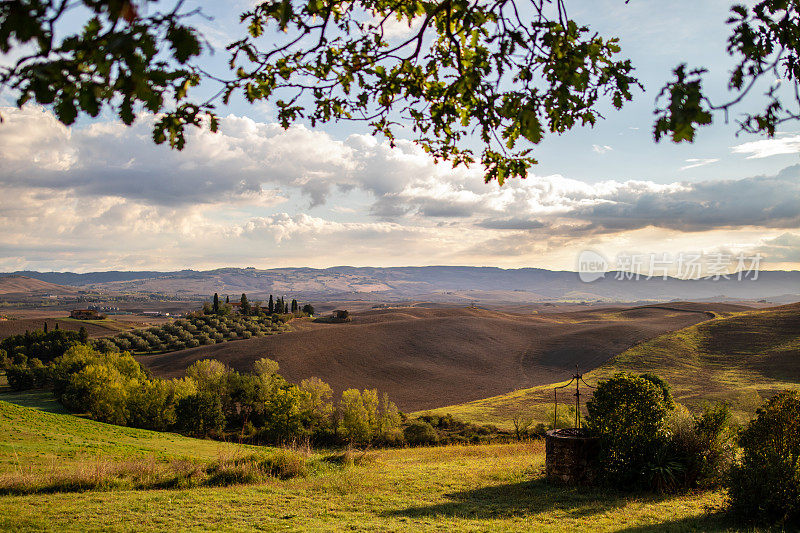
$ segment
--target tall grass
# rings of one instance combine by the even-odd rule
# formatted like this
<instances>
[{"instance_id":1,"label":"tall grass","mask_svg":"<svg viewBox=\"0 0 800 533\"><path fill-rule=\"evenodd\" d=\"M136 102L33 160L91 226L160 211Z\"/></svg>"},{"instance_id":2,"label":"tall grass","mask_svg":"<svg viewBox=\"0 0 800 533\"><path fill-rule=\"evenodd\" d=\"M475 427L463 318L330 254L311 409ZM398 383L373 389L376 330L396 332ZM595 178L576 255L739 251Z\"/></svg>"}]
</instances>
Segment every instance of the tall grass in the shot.
<instances>
[{"instance_id":1,"label":"tall grass","mask_svg":"<svg viewBox=\"0 0 800 533\"><path fill-rule=\"evenodd\" d=\"M260 483L272 478L287 479L306 476L315 468L316 460L292 450L278 449L265 454L259 453L243 455L237 452L221 451L217 460L205 461L193 459L158 460L154 455L132 461L109 461L99 456L76 463L68 470L61 469L55 461L46 466L38 465L26 466L17 461L14 470L0 475L0 495L20 495L45 493L120 490L139 490L220 486Z\"/></svg>"}]
</instances>

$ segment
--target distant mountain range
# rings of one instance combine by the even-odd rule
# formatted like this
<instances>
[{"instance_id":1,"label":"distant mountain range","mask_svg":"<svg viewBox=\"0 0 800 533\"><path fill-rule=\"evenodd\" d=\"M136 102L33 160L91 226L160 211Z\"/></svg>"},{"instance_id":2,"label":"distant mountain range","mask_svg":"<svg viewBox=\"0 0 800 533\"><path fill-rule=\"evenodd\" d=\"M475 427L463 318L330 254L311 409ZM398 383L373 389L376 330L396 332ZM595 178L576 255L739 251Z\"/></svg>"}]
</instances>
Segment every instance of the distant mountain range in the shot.
<instances>
[{"instance_id":1,"label":"distant mountain range","mask_svg":"<svg viewBox=\"0 0 800 533\"><path fill-rule=\"evenodd\" d=\"M172 272L144 271L112 271L85 273L24 271L0 273L0 277L19 276L93 292L157 293L180 298L206 297L215 292L237 296L243 292L254 298L263 298L270 294L283 295L306 299L387 301L418 300L459 303L481 302L608 301L626 302L684 300L767 300L780 303L800 301L800 271L761 271L756 279L710 279L683 280L674 278L660 279L626 279L613 271L590 283L582 282L576 272L530 268L510 269L452 266L378 268L345 266L322 269L302 268L281 268L261 270L252 268L224 268L206 271L187 270Z\"/></svg>"}]
</instances>

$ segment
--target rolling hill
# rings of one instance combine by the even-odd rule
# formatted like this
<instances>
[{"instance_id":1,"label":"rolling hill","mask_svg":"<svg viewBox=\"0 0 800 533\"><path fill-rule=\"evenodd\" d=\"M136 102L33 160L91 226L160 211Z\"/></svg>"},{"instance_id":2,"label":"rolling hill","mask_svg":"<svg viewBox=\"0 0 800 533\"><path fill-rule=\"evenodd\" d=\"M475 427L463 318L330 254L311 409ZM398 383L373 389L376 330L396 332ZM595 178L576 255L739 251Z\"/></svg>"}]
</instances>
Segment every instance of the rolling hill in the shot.
<instances>
[{"instance_id":1,"label":"rolling hill","mask_svg":"<svg viewBox=\"0 0 800 533\"><path fill-rule=\"evenodd\" d=\"M107 424L71 415L54 400L50 391L29 392L0 394L0 475L12 472L23 465L27 468L39 467L59 470L77 467L93 459L107 461L140 460L146 457L154 456L160 460L171 459L214 459L221 453L235 453L241 446L215 441L195 439L171 433L158 432Z\"/></svg>"},{"instance_id":2,"label":"rolling hill","mask_svg":"<svg viewBox=\"0 0 800 533\"><path fill-rule=\"evenodd\" d=\"M378 268L341 266L322 269L302 268L223 268L206 271L185 270L174 272L101 272L85 273L21 271L0 276L21 275L48 282L78 286L85 290L100 292L117 291L144 294L155 293L186 298L207 297L215 292L235 296L246 293L253 299L265 299L269 294L284 295L316 302L333 300L398 301L420 300L466 304L474 302L532 302L555 301L652 302L676 300L756 300L769 299L779 303L800 302L800 271L761 271L756 279L720 279L706 278L687 280L673 278L631 279L610 271L602 278L590 283L583 283L576 272L532 268L506 269L487 267L443 266Z\"/></svg>"},{"instance_id":3,"label":"rolling hill","mask_svg":"<svg viewBox=\"0 0 800 533\"><path fill-rule=\"evenodd\" d=\"M73 287L64 286L33 278L20 275L12 275L0 277L0 295L7 295L11 294L20 295L42 295L46 294L65 295L74 295L78 291Z\"/></svg>"},{"instance_id":4,"label":"rolling hill","mask_svg":"<svg viewBox=\"0 0 800 533\"><path fill-rule=\"evenodd\" d=\"M282 374L293 382L315 375L329 383L337 393L349 387L375 388L388 393L401 409L408 411L432 408L480 399L510 391L559 381L573 372L577 364L583 371L595 368L617 354L647 339L706 320L716 312L732 312L744 307L725 304L676 304L672 306L596 309L583 311L529 315L511 314L472 308L442 309L413 308L378 310L355 314L353 322L346 324L296 323L296 331L279 335L207 346L155 356L143 356L138 359L158 376L179 377L192 362L213 357L239 370L249 370L256 358L269 357L279 362Z\"/></svg>"},{"instance_id":5,"label":"rolling hill","mask_svg":"<svg viewBox=\"0 0 800 533\"><path fill-rule=\"evenodd\" d=\"M731 405L735 417L740 421L748 420L765 399L786 388L800 388L800 303L758 310L749 310L722 316L675 331L669 332L630 348L584 376L590 386L620 371L639 373L650 372L663 377L671 384L674 397L689 408L698 409L708 402L725 401ZM458 405L449 406L433 411L442 414L447 413L480 423L493 423L507 427L514 414L523 413L542 421L552 420L553 386L547 385L517 391ZM566 391L561 400L572 401Z\"/></svg>"}]
</instances>

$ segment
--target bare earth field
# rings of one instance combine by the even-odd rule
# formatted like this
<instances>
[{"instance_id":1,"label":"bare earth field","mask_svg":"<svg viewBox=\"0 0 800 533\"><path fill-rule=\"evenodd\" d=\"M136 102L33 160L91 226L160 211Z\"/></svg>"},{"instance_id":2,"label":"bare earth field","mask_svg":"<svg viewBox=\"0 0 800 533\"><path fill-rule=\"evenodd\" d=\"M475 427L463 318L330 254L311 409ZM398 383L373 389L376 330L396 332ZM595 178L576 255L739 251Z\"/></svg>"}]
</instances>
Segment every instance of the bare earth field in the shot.
<instances>
[{"instance_id":1,"label":"bare earth field","mask_svg":"<svg viewBox=\"0 0 800 533\"><path fill-rule=\"evenodd\" d=\"M33 318L14 318L7 320L0 320L0 339L43 328L45 322L51 331L57 323L60 329L78 331L82 326L86 328L90 338L108 337L130 329L144 328L168 322L169 318L159 317L147 317L131 315L115 315L103 320L77 320L66 317L62 314L55 316L51 311L48 316Z\"/></svg>"},{"instance_id":2,"label":"bare earth field","mask_svg":"<svg viewBox=\"0 0 800 533\"><path fill-rule=\"evenodd\" d=\"M578 367L582 372L596 368L614 356L645 340L707 320L716 314L735 312L745 307L731 304L679 304L628 308L609 308L530 314L513 314L473 308L410 308L367 311L355 314L353 322L345 324L320 324L298 321L293 322L296 331L279 335L207 346L155 356L143 356L138 359L158 376L179 377L191 363L212 357L240 370L249 370L256 358L269 357L279 362L282 374L293 382L315 375L329 383L337 393L349 387L375 388L388 393L402 410L412 411L462 403L525 388L561 381Z\"/></svg>"},{"instance_id":3,"label":"bare earth field","mask_svg":"<svg viewBox=\"0 0 800 533\"><path fill-rule=\"evenodd\" d=\"M589 385L594 385L618 372L653 373L667 380L677 401L696 412L711 402L724 401L729 405L735 420L741 424L749 420L766 399L784 389L800 387L800 303L770 308L752 309L731 313L719 313L712 319L664 334L634 346L583 376ZM553 420L553 384L516 390L497 396L432 410L431 414L448 414L477 423L494 424L510 430L512 417L523 415L545 423ZM561 408L573 402L572 387L559 392ZM585 391L584 402L591 396L591 389Z\"/></svg>"}]
</instances>

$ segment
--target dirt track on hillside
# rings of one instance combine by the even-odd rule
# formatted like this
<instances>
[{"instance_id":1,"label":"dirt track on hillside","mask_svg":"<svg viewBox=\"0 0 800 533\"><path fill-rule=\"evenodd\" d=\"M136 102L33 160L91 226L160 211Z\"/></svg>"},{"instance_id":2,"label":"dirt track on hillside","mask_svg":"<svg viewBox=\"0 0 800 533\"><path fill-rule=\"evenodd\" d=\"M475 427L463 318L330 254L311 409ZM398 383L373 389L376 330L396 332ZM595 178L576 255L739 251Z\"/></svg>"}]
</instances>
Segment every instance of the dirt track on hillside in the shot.
<instances>
[{"instance_id":1,"label":"dirt track on hillside","mask_svg":"<svg viewBox=\"0 0 800 533\"><path fill-rule=\"evenodd\" d=\"M524 388L568 379L577 364L581 372L588 371L635 344L663 333L688 326L708 319L707 311L732 311L742 307L723 304L671 304L661 307L610 308L561 313L518 315L472 308L442 309L410 308L372 311L356 314L351 324L317 324L295 322L295 331L279 335L225 343L154 356L144 356L138 359L158 376L179 377L193 361L209 358L217 359L239 370L249 370L255 359L269 357L279 362L281 374L293 382L315 375L329 383L337 393L349 387L374 388L387 392L403 411L412 411L461 403Z\"/></svg>"}]
</instances>

